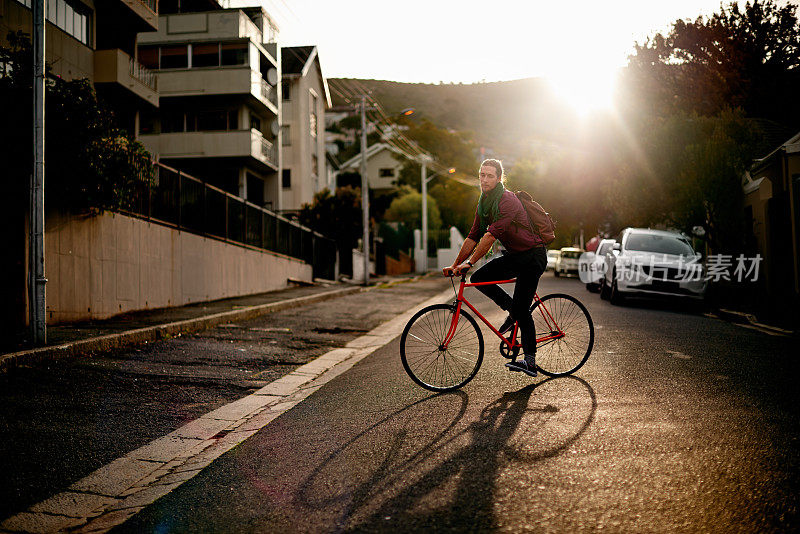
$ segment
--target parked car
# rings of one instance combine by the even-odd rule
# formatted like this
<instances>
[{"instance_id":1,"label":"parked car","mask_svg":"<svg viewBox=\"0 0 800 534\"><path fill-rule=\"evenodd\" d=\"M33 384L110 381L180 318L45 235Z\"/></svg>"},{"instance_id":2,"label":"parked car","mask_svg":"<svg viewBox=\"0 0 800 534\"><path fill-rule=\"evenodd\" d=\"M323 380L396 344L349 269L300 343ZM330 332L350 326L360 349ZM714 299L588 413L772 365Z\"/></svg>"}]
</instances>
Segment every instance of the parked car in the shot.
<instances>
[{"instance_id":1,"label":"parked car","mask_svg":"<svg viewBox=\"0 0 800 534\"><path fill-rule=\"evenodd\" d=\"M553 250L547 250L547 265L546 270L554 270L556 261L560 254L560 250L551 249Z\"/></svg>"},{"instance_id":2,"label":"parked car","mask_svg":"<svg viewBox=\"0 0 800 534\"><path fill-rule=\"evenodd\" d=\"M703 300L706 288L705 274L700 260L701 256L694 251L688 238L676 232L636 228L625 228L612 246L612 252L606 255L605 275L601 280L601 298L608 299L614 304L620 304L627 296L678 297Z\"/></svg>"},{"instance_id":3,"label":"parked car","mask_svg":"<svg viewBox=\"0 0 800 534\"><path fill-rule=\"evenodd\" d=\"M610 254L613 248L614 239L602 239L594 252L586 252L583 256L580 263L581 273L580 271L581 280L585 282L587 290L594 292L598 292L601 286L600 282L605 273L606 263L606 254Z\"/></svg>"},{"instance_id":4,"label":"parked car","mask_svg":"<svg viewBox=\"0 0 800 534\"><path fill-rule=\"evenodd\" d=\"M583 252L582 249L571 247L565 247L559 250L559 255L555 263L554 270L554 275L557 277L563 274L573 274L577 275L579 272L579 261L580 257Z\"/></svg>"}]
</instances>

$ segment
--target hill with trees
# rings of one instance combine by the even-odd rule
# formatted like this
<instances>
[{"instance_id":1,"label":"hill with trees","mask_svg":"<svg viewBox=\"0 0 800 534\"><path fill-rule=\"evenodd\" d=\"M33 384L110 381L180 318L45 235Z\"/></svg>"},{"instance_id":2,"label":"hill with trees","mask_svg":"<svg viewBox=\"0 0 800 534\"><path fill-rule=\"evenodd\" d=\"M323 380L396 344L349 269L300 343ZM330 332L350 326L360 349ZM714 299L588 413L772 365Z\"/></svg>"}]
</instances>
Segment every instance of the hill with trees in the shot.
<instances>
[{"instance_id":1,"label":"hill with trees","mask_svg":"<svg viewBox=\"0 0 800 534\"><path fill-rule=\"evenodd\" d=\"M414 108L421 119L426 119L440 127L465 132L472 132L477 143L497 154L515 159L541 142L567 142L575 133L575 114L557 98L545 80L538 78L530 78L515 81L469 84L421 84L376 80L332 79L333 85L349 88L348 94L358 94L361 86L369 90L372 96L391 114L398 113L407 108ZM332 91L333 105L349 105L352 100L340 92Z\"/></svg>"}]
</instances>

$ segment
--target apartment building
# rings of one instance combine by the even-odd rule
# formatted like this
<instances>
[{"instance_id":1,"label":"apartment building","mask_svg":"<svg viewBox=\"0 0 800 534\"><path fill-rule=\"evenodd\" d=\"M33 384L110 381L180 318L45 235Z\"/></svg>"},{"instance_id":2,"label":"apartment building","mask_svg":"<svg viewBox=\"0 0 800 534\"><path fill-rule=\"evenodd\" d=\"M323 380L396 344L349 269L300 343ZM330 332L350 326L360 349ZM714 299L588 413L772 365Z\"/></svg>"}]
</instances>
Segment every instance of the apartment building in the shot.
<instances>
[{"instance_id":1,"label":"apartment building","mask_svg":"<svg viewBox=\"0 0 800 534\"><path fill-rule=\"evenodd\" d=\"M139 34L138 57L140 62L159 73L160 108L155 112L142 117L138 138L162 163L177 168L250 202L277 211L281 210L279 174L281 155L278 149L280 136L280 56L277 41L278 27L262 8L225 9L220 2L175 0L162 3L157 32Z\"/></svg>"},{"instance_id":2,"label":"apartment building","mask_svg":"<svg viewBox=\"0 0 800 534\"><path fill-rule=\"evenodd\" d=\"M298 211L304 204L312 202L315 193L325 188L334 188L327 167L325 131L325 110L331 108L331 100L327 81L323 75L317 47L313 46L298 46L281 48L282 76L282 151L283 155L281 181L282 211L289 213Z\"/></svg>"},{"instance_id":3,"label":"apartment building","mask_svg":"<svg viewBox=\"0 0 800 534\"><path fill-rule=\"evenodd\" d=\"M46 48L46 62L50 65L53 74L67 80L87 78L94 84L98 95L114 112L120 126L132 133L136 133L142 112L150 114L159 106L158 86L155 73L143 67L136 59L137 35L142 32L152 32L158 29L158 0L45 0L46 14L45 36ZM0 41L5 42L9 32L21 31L30 35L32 30L31 0L0 0Z\"/></svg>"}]
</instances>

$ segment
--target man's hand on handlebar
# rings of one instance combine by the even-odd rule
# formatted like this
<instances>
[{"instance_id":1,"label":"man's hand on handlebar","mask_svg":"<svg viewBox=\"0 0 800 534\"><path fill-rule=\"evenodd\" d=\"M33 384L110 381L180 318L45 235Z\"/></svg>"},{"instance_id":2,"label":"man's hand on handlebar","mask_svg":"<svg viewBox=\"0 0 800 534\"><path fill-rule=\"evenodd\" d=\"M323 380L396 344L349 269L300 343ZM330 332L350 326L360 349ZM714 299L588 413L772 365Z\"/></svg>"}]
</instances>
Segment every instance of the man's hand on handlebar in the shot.
<instances>
[{"instance_id":1,"label":"man's hand on handlebar","mask_svg":"<svg viewBox=\"0 0 800 534\"><path fill-rule=\"evenodd\" d=\"M466 261L456 266L452 266L443 268L443 272L444 276L450 277L458 275L465 274L469 271L472 266L469 262Z\"/></svg>"}]
</instances>

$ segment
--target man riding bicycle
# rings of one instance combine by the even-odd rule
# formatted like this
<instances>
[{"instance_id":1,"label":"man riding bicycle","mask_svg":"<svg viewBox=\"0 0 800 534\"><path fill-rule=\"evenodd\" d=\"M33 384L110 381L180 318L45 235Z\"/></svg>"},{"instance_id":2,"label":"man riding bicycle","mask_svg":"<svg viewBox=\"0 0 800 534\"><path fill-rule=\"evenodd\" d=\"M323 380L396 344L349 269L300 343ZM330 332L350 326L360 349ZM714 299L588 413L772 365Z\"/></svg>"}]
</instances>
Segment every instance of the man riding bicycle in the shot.
<instances>
[{"instance_id":1,"label":"man riding bicycle","mask_svg":"<svg viewBox=\"0 0 800 534\"><path fill-rule=\"evenodd\" d=\"M536 348L535 326L529 310L541 276L546 269L547 261L545 244L541 237L534 231L524 207L515 194L504 187L505 177L501 161L494 159L487 159L481 163L479 174L481 192L473 225L453 264L443 269L445 277L465 273L489 251L496 240L500 240L508 253L493 259L474 273L471 282L485 282L517 278L513 297L497 285L478 286L478 289L509 314L499 331L503 333L510 331L516 321L520 328L524 358L520 361L513 361L505 364L509 369L524 372L533 377L537 376L535 360Z\"/></svg>"}]
</instances>

